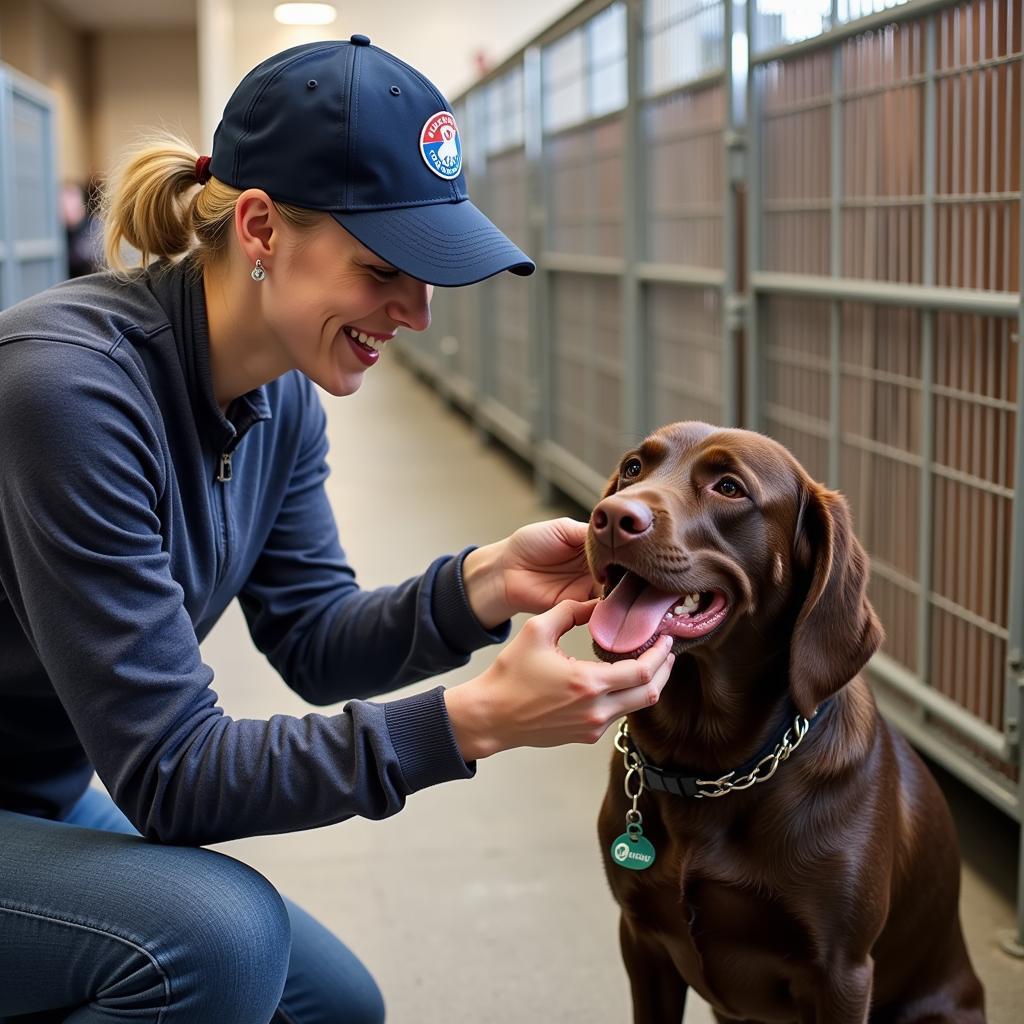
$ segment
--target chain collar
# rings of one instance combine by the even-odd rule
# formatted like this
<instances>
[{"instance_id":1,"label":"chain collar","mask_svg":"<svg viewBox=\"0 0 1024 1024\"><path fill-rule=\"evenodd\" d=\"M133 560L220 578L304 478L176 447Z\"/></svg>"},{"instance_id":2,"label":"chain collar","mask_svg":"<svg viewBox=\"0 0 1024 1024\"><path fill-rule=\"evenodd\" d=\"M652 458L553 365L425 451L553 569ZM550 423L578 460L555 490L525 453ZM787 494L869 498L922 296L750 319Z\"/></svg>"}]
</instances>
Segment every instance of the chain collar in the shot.
<instances>
[{"instance_id":1,"label":"chain collar","mask_svg":"<svg viewBox=\"0 0 1024 1024\"><path fill-rule=\"evenodd\" d=\"M766 781L774 775L778 768L802 742L812 723L829 702L827 701L818 707L810 720L797 713L791 702L789 709L793 716L783 723L781 736L777 733L771 742L775 748L765 748L742 766L716 779L703 779L659 768L646 760L630 735L627 718L622 718L615 740L615 749L622 753L626 771L625 790L633 805L632 813L636 815L636 803L644 788L697 799L721 797Z\"/></svg>"}]
</instances>

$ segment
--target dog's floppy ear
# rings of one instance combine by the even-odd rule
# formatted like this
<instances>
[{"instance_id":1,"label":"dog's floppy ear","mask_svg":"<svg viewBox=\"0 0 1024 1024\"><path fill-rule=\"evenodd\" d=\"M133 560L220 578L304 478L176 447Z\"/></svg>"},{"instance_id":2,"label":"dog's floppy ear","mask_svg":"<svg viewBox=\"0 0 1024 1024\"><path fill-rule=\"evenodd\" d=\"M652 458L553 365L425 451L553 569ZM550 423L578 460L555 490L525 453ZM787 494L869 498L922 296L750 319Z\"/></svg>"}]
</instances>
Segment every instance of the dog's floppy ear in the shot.
<instances>
[{"instance_id":1,"label":"dog's floppy ear","mask_svg":"<svg viewBox=\"0 0 1024 1024\"><path fill-rule=\"evenodd\" d=\"M805 484L794 542L795 563L803 563L812 578L794 627L790 659L790 693L800 713L809 718L818 705L841 688L856 675L883 641L883 631L867 596L868 567L866 554L853 532L849 508L842 495L809 481Z\"/></svg>"}]
</instances>

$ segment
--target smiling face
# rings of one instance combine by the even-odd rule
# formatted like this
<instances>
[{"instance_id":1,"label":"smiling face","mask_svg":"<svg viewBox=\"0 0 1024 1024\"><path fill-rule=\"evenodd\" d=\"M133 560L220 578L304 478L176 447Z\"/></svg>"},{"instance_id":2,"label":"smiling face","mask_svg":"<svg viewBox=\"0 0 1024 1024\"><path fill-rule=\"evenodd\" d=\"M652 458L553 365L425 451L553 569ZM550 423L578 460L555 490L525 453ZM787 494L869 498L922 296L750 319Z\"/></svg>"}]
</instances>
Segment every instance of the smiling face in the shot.
<instances>
[{"instance_id":1,"label":"smiling face","mask_svg":"<svg viewBox=\"0 0 1024 1024\"><path fill-rule=\"evenodd\" d=\"M285 238L273 266L272 285L263 296L266 323L290 363L334 396L347 395L360 388L365 372L379 360L381 351L401 327L421 332L429 326L432 287L396 270L356 240L332 218L326 215L317 226Z\"/></svg>"},{"instance_id":2,"label":"smiling face","mask_svg":"<svg viewBox=\"0 0 1024 1024\"><path fill-rule=\"evenodd\" d=\"M702 423L684 422L662 428L624 456L603 500L593 509L586 550L593 575L607 590L589 623L597 655L610 660L635 656L667 632L675 638L675 652L703 647L718 649L740 621L755 616L758 629L770 628L789 604L793 582L794 538L808 479L788 451L767 437L742 430L721 430Z\"/></svg>"}]
</instances>

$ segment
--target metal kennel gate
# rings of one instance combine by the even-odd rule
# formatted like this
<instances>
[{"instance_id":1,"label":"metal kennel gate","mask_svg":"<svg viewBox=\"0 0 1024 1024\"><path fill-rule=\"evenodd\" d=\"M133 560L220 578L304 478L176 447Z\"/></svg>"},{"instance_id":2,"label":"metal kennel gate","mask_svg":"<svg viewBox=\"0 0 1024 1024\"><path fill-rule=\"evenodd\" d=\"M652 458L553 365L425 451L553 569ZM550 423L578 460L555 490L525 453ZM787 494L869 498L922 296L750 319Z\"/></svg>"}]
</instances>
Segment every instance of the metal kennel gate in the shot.
<instances>
[{"instance_id":1,"label":"metal kennel gate","mask_svg":"<svg viewBox=\"0 0 1024 1024\"><path fill-rule=\"evenodd\" d=\"M843 27L801 44L763 52L755 36L749 83L751 160L747 423L786 442L814 475L845 491L872 562L871 598L886 626L889 641L869 667L884 711L916 744L1020 821L1019 753L1024 615L1022 511L1014 490L1024 468L1020 406L1024 389L1024 362L1021 358L1021 4L994 0L958 4L922 3Z\"/></svg>"},{"instance_id":2,"label":"metal kennel gate","mask_svg":"<svg viewBox=\"0 0 1024 1024\"><path fill-rule=\"evenodd\" d=\"M6 65L0 65L0 310L56 283L66 276L65 242L58 211L58 190L53 119L53 96L44 88Z\"/></svg>"},{"instance_id":3,"label":"metal kennel gate","mask_svg":"<svg viewBox=\"0 0 1024 1024\"><path fill-rule=\"evenodd\" d=\"M882 710L923 750L1020 822L1024 803L1019 767L1024 665L1024 509L1015 492L1024 471L1021 208L1024 0L815 0L742 4L727 0L608 0L582 4L461 97L455 107L467 139L467 171L474 200L539 262L529 284L507 275L481 286L438 293L430 338L405 343L402 354L444 394L533 465L540 486L554 485L589 506L621 451L661 422L690 417L763 430L788 445L815 477L845 492L872 563L871 597L889 637L869 669ZM1016 941L1024 939L1024 857Z\"/></svg>"}]
</instances>

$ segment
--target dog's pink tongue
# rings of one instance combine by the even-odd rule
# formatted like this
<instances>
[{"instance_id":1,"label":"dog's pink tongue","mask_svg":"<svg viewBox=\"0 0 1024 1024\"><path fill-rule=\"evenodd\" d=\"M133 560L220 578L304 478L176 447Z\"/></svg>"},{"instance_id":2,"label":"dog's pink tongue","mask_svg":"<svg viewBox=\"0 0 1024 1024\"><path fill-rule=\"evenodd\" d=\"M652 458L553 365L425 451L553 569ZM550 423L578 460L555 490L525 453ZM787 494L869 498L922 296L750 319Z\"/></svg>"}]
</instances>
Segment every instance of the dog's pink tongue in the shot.
<instances>
[{"instance_id":1,"label":"dog's pink tongue","mask_svg":"<svg viewBox=\"0 0 1024 1024\"><path fill-rule=\"evenodd\" d=\"M647 584L642 578L628 571L608 596L597 605L589 621L589 629L594 640L605 650L615 653L627 653L642 647L658 629L666 612L678 599L677 595L663 592Z\"/></svg>"}]
</instances>

